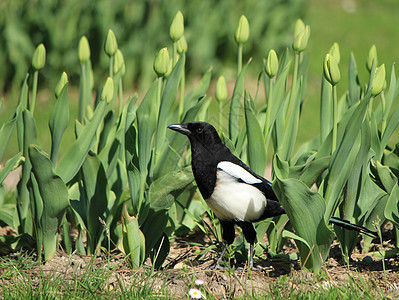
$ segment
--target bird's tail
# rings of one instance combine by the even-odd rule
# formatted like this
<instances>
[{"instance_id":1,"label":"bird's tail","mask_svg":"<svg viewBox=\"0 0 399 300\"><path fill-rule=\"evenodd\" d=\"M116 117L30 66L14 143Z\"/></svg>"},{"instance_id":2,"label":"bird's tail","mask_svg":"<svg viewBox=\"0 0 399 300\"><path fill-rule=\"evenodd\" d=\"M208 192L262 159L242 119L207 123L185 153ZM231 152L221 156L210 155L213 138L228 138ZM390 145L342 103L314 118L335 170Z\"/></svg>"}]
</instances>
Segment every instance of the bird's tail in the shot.
<instances>
[{"instance_id":1,"label":"bird's tail","mask_svg":"<svg viewBox=\"0 0 399 300\"><path fill-rule=\"evenodd\" d=\"M353 230L366 235L373 238L378 237L378 236L377 232L369 230L370 229L365 228L365 227L350 223L349 221L340 218L334 217L333 217L328 221L331 223L341 227L349 230Z\"/></svg>"}]
</instances>

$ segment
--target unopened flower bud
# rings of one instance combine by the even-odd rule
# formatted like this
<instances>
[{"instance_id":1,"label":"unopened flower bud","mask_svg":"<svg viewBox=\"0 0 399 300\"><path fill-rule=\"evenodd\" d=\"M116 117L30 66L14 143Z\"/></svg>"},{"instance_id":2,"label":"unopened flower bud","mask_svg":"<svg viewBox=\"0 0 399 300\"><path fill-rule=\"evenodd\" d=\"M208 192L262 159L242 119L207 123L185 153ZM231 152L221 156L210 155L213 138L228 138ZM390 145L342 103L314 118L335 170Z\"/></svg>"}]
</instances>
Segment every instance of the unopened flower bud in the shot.
<instances>
[{"instance_id":1,"label":"unopened flower bud","mask_svg":"<svg viewBox=\"0 0 399 300\"><path fill-rule=\"evenodd\" d=\"M169 66L169 61L170 61L169 57L169 53L166 47L165 47L158 52L154 61L154 63L153 68L156 73L158 77L163 77L167 74Z\"/></svg>"},{"instance_id":2,"label":"unopened flower bud","mask_svg":"<svg viewBox=\"0 0 399 300\"><path fill-rule=\"evenodd\" d=\"M46 56L46 52L45 48L43 44L40 44L35 50L32 59L32 66L33 66L35 70L39 70L43 68L45 66Z\"/></svg>"},{"instance_id":3,"label":"unopened flower bud","mask_svg":"<svg viewBox=\"0 0 399 300\"><path fill-rule=\"evenodd\" d=\"M292 45L294 51L297 53L303 52L306 48L310 37L310 26L305 26L305 25L301 19L298 19L295 26L294 35L294 41Z\"/></svg>"},{"instance_id":4,"label":"unopened flower bud","mask_svg":"<svg viewBox=\"0 0 399 300\"><path fill-rule=\"evenodd\" d=\"M68 77L66 73L64 72L63 72L60 78L60 79L56 85L55 90L55 96L58 98L62 91L64 87L68 82Z\"/></svg>"},{"instance_id":5,"label":"unopened flower bud","mask_svg":"<svg viewBox=\"0 0 399 300\"><path fill-rule=\"evenodd\" d=\"M102 91L101 96L101 100L106 100L107 102L108 103L112 101L114 92L114 86L113 81L111 77L108 77Z\"/></svg>"},{"instance_id":6,"label":"unopened flower bud","mask_svg":"<svg viewBox=\"0 0 399 300\"><path fill-rule=\"evenodd\" d=\"M329 83L334 86L339 82L340 78L340 73L338 65L335 59L332 55L328 54L326 54L323 65L324 76Z\"/></svg>"},{"instance_id":7,"label":"unopened flower bud","mask_svg":"<svg viewBox=\"0 0 399 300\"><path fill-rule=\"evenodd\" d=\"M125 73L125 65L124 58L122 52L118 49L115 55L115 57L113 69L114 74L116 74L119 72L121 72L122 77Z\"/></svg>"},{"instance_id":8,"label":"unopened flower bud","mask_svg":"<svg viewBox=\"0 0 399 300\"><path fill-rule=\"evenodd\" d=\"M217 81L216 85L215 96L217 100L217 101L221 102L227 99L227 89L225 80L224 76L220 76Z\"/></svg>"},{"instance_id":9,"label":"unopened flower bud","mask_svg":"<svg viewBox=\"0 0 399 300\"><path fill-rule=\"evenodd\" d=\"M383 63L380 67L376 68L374 77L371 88L371 92L372 96L376 96L381 93L384 89L386 85L386 80L385 82L386 75L385 66Z\"/></svg>"},{"instance_id":10,"label":"unopened flower bud","mask_svg":"<svg viewBox=\"0 0 399 300\"><path fill-rule=\"evenodd\" d=\"M278 58L276 52L272 49L271 49L266 60L265 69L265 71L270 78L274 77L277 74L279 66Z\"/></svg>"},{"instance_id":11,"label":"unopened flower bud","mask_svg":"<svg viewBox=\"0 0 399 300\"><path fill-rule=\"evenodd\" d=\"M338 43L335 42L331 47L329 51L329 54L334 57L338 65L340 62L340 51Z\"/></svg>"},{"instance_id":12,"label":"unopened flower bud","mask_svg":"<svg viewBox=\"0 0 399 300\"><path fill-rule=\"evenodd\" d=\"M240 45L244 44L248 41L250 32L249 24L247 18L243 15L241 15L238 25L236 29L234 37L236 42Z\"/></svg>"},{"instance_id":13,"label":"unopened flower bud","mask_svg":"<svg viewBox=\"0 0 399 300\"><path fill-rule=\"evenodd\" d=\"M110 29L109 29L106 40L104 48L106 54L111 57L112 56L114 56L117 51L118 47L118 46L114 32Z\"/></svg>"},{"instance_id":14,"label":"unopened flower bud","mask_svg":"<svg viewBox=\"0 0 399 300\"><path fill-rule=\"evenodd\" d=\"M177 42L177 51L180 55L183 51L186 52L187 52L188 47L187 42L184 36L184 34Z\"/></svg>"},{"instance_id":15,"label":"unopened flower bud","mask_svg":"<svg viewBox=\"0 0 399 300\"><path fill-rule=\"evenodd\" d=\"M297 36L304 31L306 27L303 21L301 20L303 19L297 19L296 24L295 22L294 33L294 40L296 37Z\"/></svg>"},{"instance_id":16,"label":"unopened flower bud","mask_svg":"<svg viewBox=\"0 0 399 300\"><path fill-rule=\"evenodd\" d=\"M170 36L173 41L173 42L177 42L183 36L184 32L184 18L182 13L180 12L182 11L178 11L175 16L170 27Z\"/></svg>"},{"instance_id":17,"label":"unopened flower bud","mask_svg":"<svg viewBox=\"0 0 399 300\"><path fill-rule=\"evenodd\" d=\"M165 78L169 77L170 73L171 74L173 67L172 59L170 59L169 62L168 69L165 75L164 76Z\"/></svg>"},{"instance_id":18,"label":"unopened flower bud","mask_svg":"<svg viewBox=\"0 0 399 300\"><path fill-rule=\"evenodd\" d=\"M374 61L374 65L377 66L378 62L377 50L375 45L372 45L369 51L366 66L370 73L371 69L372 70L373 63Z\"/></svg>"},{"instance_id":19,"label":"unopened flower bud","mask_svg":"<svg viewBox=\"0 0 399 300\"><path fill-rule=\"evenodd\" d=\"M86 37L87 36L82 36L82 37L79 42L78 50L78 54L79 60L81 64L84 63L90 59L90 55L91 55L89 43Z\"/></svg>"}]
</instances>

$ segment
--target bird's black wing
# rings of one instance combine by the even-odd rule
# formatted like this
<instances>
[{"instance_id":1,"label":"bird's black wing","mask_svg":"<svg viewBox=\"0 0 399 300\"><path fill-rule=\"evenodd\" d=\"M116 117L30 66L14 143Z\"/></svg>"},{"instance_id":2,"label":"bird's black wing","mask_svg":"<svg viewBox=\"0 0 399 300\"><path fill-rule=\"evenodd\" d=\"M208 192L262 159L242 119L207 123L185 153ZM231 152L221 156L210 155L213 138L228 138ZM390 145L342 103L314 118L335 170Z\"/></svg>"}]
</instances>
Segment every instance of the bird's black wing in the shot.
<instances>
[{"instance_id":1,"label":"bird's black wing","mask_svg":"<svg viewBox=\"0 0 399 300\"><path fill-rule=\"evenodd\" d=\"M253 171L245 164L240 160L234 156L232 158L225 161L221 161L218 165L218 169L220 169L227 173L238 181L251 185L255 187L263 193L267 199L275 201L279 201L278 200L272 188L271 182L261 176L257 174Z\"/></svg>"}]
</instances>

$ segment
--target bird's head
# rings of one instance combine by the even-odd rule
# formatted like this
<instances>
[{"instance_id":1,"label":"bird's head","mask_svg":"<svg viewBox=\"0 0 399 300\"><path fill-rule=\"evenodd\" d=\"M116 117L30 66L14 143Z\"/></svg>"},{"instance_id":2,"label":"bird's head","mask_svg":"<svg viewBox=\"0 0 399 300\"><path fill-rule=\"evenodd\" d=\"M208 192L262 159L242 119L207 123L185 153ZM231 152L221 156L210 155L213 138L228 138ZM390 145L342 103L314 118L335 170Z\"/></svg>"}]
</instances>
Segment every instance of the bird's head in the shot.
<instances>
[{"instance_id":1,"label":"bird's head","mask_svg":"<svg viewBox=\"0 0 399 300\"><path fill-rule=\"evenodd\" d=\"M192 145L197 143L208 149L212 148L215 146L222 144L219 136L215 128L211 124L204 122L191 122L193 123L180 124L176 124L168 126L168 128L178 132L187 136L189 139Z\"/></svg>"}]
</instances>

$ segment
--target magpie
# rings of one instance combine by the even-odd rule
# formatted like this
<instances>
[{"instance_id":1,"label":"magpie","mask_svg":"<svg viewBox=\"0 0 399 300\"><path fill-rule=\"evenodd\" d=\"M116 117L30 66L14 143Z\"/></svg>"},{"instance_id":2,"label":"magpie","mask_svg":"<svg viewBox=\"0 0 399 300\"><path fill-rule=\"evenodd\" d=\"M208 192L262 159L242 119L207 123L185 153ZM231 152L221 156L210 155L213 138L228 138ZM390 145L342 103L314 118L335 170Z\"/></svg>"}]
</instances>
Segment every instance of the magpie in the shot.
<instances>
[{"instance_id":1,"label":"magpie","mask_svg":"<svg viewBox=\"0 0 399 300\"><path fill-rule=\"evenodd\" d=\"M207 204L219 220L222 227L222 236L225 246L215 266L219 267L228 245L232 244L235 238L235 225L241 227L244 236L250 247L249 252L249 268L253 269L253 249L256 237L256 232L252 223L284 214L285 212L272 188L272 183L253 171L230 151L222 142L216 130L211 124L204 122L194 122L190 123L169 125L168 128L187 136L190 142L192 155L191 160L193 174L199 190ZM377 234L366 228L352 224L348 221L338 218L332 218L330 222L345 228L357 231L374 236Z\"/></svg>"}]
</instances>

